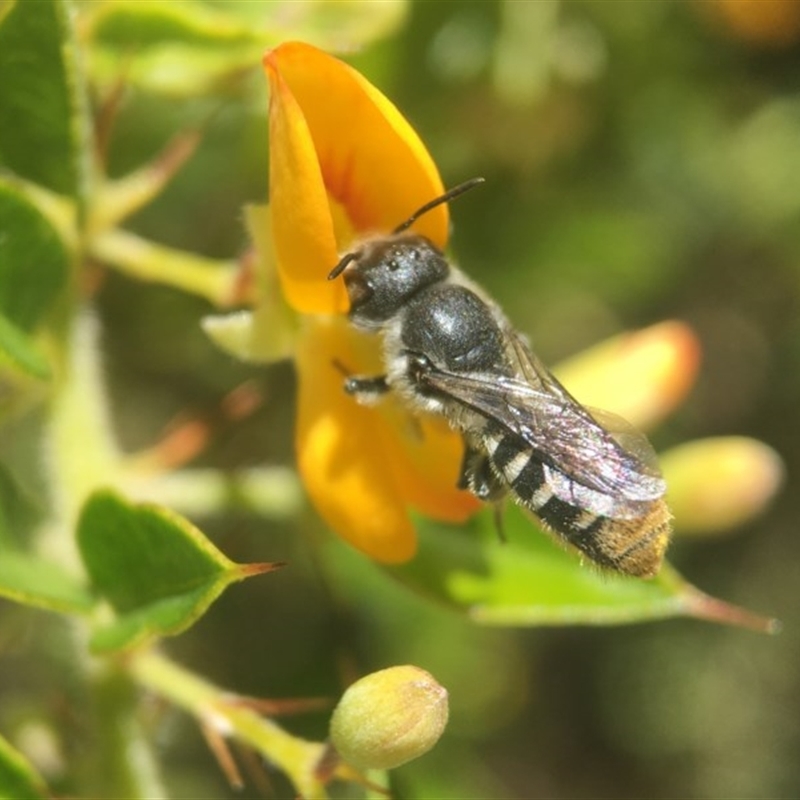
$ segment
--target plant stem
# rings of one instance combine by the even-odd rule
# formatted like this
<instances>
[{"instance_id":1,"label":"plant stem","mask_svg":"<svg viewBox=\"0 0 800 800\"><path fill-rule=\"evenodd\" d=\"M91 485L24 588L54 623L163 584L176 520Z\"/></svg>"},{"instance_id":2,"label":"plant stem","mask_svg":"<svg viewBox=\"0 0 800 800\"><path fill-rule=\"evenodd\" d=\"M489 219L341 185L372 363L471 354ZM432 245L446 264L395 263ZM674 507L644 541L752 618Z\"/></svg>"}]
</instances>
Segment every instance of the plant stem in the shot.
<instances>
[{"instance_id":1,"label":"plant stem","mask_svg":"<svg viewBox=\"0 0 800 800\"><path fill-rule=\"evenodd\" d=\"M204 298L217 306L225 307L242 300L238 295L240 272L238 264L232 260L215 260L153 243L121 229L114 229L99 233L92 238L90 244L91 256L138 280L165 284Z\"/></svg>"},{"instance_id":2,"label":"plant stem","mask_svg":"<svg viewBox=\"0 0 800 800\"><path fill-rule=\"evenodd\" d=\"M99 796L114 796L145 800L163 800L169 796L161 782L157 763L138 717L139 701L134 681L114 664L103 664L94 676L93 687L93 700L96 705L96 719L100 727L99 731L97 752L92 756L91 762L94 766L93 775L87 777L88 782L95 784Z\"/></svg>"},{"instance_id":3,"label":"plant stem","mask_svg":"<svg viewBox=\"0 0 800 800\"><path fill-rule=\"evenodd\" d=\"M222 736L235 739L250 746L287 775L299 793L306 799L327 797L324 786L314 773L325 748L323 744L304 740L287 732L240 701L236 697L174 663L153 649L146 649L133 654L128 661L129 672L139 683L193 715L203 725L211 728Z\"/></svg>"}]
</instances>

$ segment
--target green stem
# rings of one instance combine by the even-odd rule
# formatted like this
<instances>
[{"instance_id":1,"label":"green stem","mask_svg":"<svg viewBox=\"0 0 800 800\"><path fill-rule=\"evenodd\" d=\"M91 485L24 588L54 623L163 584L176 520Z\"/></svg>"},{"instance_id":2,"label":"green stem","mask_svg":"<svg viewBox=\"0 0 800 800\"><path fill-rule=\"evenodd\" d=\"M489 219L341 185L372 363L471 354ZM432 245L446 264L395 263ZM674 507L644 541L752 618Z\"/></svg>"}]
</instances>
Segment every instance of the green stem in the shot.
<instances>
[{"instance_id":1,"label":"green stem","mask_svg":"<svg viewBox=\"0 0 800 800\"><path fill-rule=\"evenodd\" d=\"M139 683L193 715L204 726L224 737L232 737L254 749L288 776L299 793L306 799L327 797L323 784L315 775L315 770L325 749L324 745L299 738L285 731L273 722L240 702L234 696L176 664L154 650L149 649L133 654L128 663L129 672Z\"/></svg>"},{"instance_id":2,"label":"green stem","mask_svg":"<svg viewBox=\"0 0 800 800\"><path fill-rule=\"evenodd\" d=\"M96 718L100 727L97 738L97 751L91 756L92 775L87 776L87 783L94 786L96 797L120 797L143 800L162 800L169 796L161 782L157 763L139 718L140 705L136 686L131 677L112 664L103 666L94 677L93 698L97 711Z\"/></svg>"},{"instance_id":3,"label":"green stem","mask_svg":"<svg viewBox=\"0 0 800 800\"><path fill-rule=\"evenodd\" d=\"M205 298L217 306L226 307L237 301L240 272L238 264L232 260L218 260L206 258L183 251L155 244L118 228L99 233L92 238L90 244L91 256L136 279L165 284Z\"/></svg>"},{"instance_id":4,"label":"green stem","mask_svg":"<svg viewBox=\"0 0 800 800\"><path fill-rule=\"evenodd\" d=\"M65 326L66 337L57 388L52 401L48 441L48 462L55 508L38 541L38 549L63 565L82 572L83 568L73 532L80 508L93 489L115 483L120 473L120 457L111 428L101 364L97 321L89 311L78 312L76 303ZM133 800L158 800L167 796L158 778L158 765L137 718L137 697L133 680L112 664L99 664L87 658L89 632L84 619L69 618L69 630L75 670L87 683L91 724L96 727L96 747L86 751L79 767L88 783L96 785L98 797L124 797Z\"/></svg>"},{"instance_id":5,"label":"green stem","mask_svg":"<svg viewBox=\"0 0 800 800\"><path fill-rule=\"evenodd\" d=\"M119 473L120 458L112 431L100 361L97 320L88 312L74 316L70 327L60 383L52 403L50 425L50 463L54 497L57 504L54 525L46 530L42 545L62 562L79 567L80 561L76 551L74 538L71 534L81 506L91 492L100 486L113 485Z\"/></svg>"}]
</instances>

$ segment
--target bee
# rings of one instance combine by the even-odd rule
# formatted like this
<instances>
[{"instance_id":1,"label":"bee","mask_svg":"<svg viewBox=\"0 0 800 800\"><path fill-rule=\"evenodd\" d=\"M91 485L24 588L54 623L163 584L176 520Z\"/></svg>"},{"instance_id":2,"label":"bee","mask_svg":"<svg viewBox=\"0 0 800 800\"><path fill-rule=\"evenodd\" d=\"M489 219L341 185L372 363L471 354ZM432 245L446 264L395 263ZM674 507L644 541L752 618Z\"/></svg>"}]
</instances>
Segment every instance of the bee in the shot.
<instances>
[{"instance_id":1,"label":"bee","mask_svg":"<svg viewBox=\"0 0 800 800\"><path fill-rule=\"evenodd\" d=\"M368 239L342 258L327 277L332 280L343 275L350 302L349 319L356 328L382 336L384 375L345 377L344 390L360 402L371 404L391 390L413 411L443 416L462 437L465 447L457 485L484 501L498 502L508 495L538 518L545 528L600 567L639 577L651 577L658 573L669 538L671 516L664 499L666 487L647 439L617 416L583 407L532 352L525 338L515 330L497 303L448 261L444 253L427 238L407 231L420 216L484 181L479 177L456 187L421 207L390 234Z\"/></svg>"}]
</instances>

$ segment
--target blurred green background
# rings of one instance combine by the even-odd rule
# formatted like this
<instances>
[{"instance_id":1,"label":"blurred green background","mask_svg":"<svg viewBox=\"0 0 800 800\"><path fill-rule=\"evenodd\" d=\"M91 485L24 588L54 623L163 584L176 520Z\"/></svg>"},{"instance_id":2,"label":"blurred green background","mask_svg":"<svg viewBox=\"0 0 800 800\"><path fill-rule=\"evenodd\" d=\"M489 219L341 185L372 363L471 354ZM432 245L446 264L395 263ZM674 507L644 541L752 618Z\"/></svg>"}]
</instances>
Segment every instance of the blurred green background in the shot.
<instances>
[{"instance_id":1,"label":"blurred green background","mask_svg":"<svg viewBox=\"0 0 800 800\"><path fill-rule=\"evenodd\" d=\"M338 695L344 678L398 662L428 668L451 693L451 724L434 752L394 773L397 798L792 798L800 796L800 603L798 596L800 421L800 4L765 2L544 2L414 2L400 9L393 31L347 59L396 102L430 148L448 186L481 174L487 185L454 205L453 253L464 270L485 285L549 364L618 331L673 317L689 322L704 347L700 381L683 407L651 437L658 449L706 435L744 434L765 440L784 457L789 479L768 513L727 538L675 541L669 557L687 578L711 593L781 619L785 628L777 638L681 620L614 628L486 630L359 571L357 555L338 555L356 577L351 587L319 568L306 535L321 526L310 510L297 521L268 523L242 510L198 521L209 535L235 560L288 560L292 568L228 592L193 629L167 646L177 660L242 693L261 696ZM141 284L109 271L97 295L115 421L123 445L132 451L152 443L175 416L189 411L209 421L215 434L196 464L229 469L263 463L292 465L293 374L290 365L260 368L238 364L214 348L197 325L208 305L170 288ZM235 256L247 246L240 207L267 197L267 87L257 67L208 97L177 96L128 87L107 152L110 175L121 175L157 152L174 132L203 123L207 129L198 151L160 198L128 226L156 241L217 257ZM153 730L165 755L164 772L175 797L262 797L268 789L251 782L243 792L230 791L192 721L175 711L153 707ZM56 647L57 623L24 608L3 621L0 684L7 722L26 695L40 693L48 675L31 665L31 651ZM225 395L243 381L254 381L265 400L253 417L231 424L218 410ZM280 3L216 4L264 24ZM299 733L324 738L326 714L286 722ZM53 689L48 704L64 713L79 714L80 704ZM292 790L275 775L272 792L290 798Z\"/></svg>"}]
</instances>

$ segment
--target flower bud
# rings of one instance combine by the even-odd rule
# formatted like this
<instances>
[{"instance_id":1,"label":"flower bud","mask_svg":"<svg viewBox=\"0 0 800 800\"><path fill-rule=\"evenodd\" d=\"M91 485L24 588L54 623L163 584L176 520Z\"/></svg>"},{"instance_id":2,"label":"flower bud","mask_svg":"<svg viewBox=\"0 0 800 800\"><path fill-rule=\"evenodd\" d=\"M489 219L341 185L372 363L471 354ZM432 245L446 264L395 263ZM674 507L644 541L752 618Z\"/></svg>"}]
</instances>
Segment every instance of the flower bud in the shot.
<instances>
[{"instance_id":1,"label":"flower bud","mask_svg":"<svg viewBox=\"0 0 800 800\"><path fill-rule=\"evenodd\" d=\"M414 666L395 666L366 676L350 686L345 692L333 713L330 729L331 742L344 761L360 769L390 769L401 765L425 753L435 745L444 730L448 717L448 692L427 672Z\"/></svg>"},{"instance_id":2,"label":"flower bud","mask_svg":"<svg viewBox=\"0 0 800 800\"><path fill-rule=\"evenodd\" d=\"M762 511L778 490L784 477L784 469L780 457L764 443L745 437L714 437L686 443L663 453L660 458L661 466L668 485L668 499L675 518L676 530L698 534L720 533L731 529L747 521Z\"/></svg>"}]
</instances>

